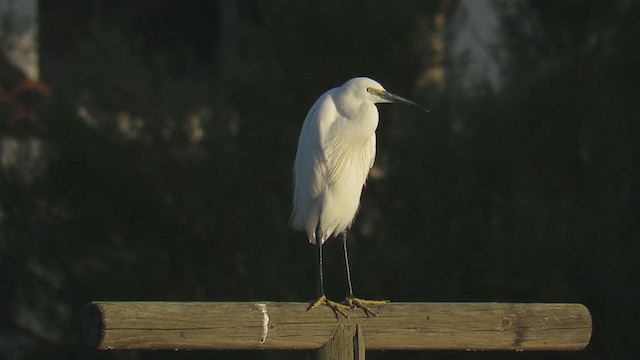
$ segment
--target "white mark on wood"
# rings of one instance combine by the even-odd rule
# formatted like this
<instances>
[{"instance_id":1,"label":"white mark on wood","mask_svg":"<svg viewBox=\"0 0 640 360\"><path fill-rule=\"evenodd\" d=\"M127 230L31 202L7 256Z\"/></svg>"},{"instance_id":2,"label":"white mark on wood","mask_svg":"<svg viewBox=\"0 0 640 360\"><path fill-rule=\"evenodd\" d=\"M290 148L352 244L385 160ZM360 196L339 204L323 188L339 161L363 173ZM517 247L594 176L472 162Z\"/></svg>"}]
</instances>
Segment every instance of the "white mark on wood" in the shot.
<instances>
[{"instance_id":1,"label":"white mark on wood","mask_svg":"<svg viewBox=\"0 0 640 360\"><path fill-rule=\"evenodd\" d=\"M262 337L260 341L261 344L265 342L268 335L269 327L268 329L269 318L267 310L267 305L264 303L257 303L256 306L261 312L262 314Z\"/></svg>"}]
</instances>

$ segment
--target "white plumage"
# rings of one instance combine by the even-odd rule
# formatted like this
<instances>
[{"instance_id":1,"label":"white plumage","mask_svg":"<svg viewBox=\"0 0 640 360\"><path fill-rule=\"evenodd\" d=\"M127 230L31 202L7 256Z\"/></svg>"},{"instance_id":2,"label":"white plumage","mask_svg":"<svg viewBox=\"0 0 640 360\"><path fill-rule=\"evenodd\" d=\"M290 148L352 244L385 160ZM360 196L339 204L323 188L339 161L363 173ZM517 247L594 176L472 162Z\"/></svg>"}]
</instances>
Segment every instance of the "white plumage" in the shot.
<instances>
[{"instance_id":1,"label":"white plumage","mask_svg":"<svg viewBox=\"0 0 640 360\"><path fill-rule=\"evenodd\" d=\"M316 243L316 226L320 223L321 243L331 236L336 236L349 228L358 210L361 193L370 169L374 163L376 148L375 132L378 125L379 115L375 103L402 102L420 106L410 101L389 93L377 82L364 76L349 80L341 86L327 91L315 102L306 117L300 134L294 168L294 208L292 216L292 224L294 228L306 232L311 243Z\"/></svg>"},{"instance_id":2,"label":"white plumage","mask_svg":"<svg viewBox=\"0 0 640 360\"><path fill-rule=\"evenodd\" d=\"M367 88L383 89L379 83L367 78L354 78L340 87L329 90L316 101L307 115L300 135L294 169L294 209L292 217L293 227L306 232L311 243L315 243L316 227L319 221L321 225L322 242L332 235L338 235L350 226L358 209L361 193L369 171L374 162L376 149L375 131L378 124L378 111L374 104L381 99L377 95L367 92Z\"/></svg>"},{"instance_id":3,"label":"white plumage","mask_svg":"<svg viewBox=\"0 0 640 360\"><path fill-rule=\"evenodd\" d=\"M360 77L349 80L341 86L327 91L315 102L306 117L300 134L294 168L294 207L291 219L293 227L306 232L310 242L316 244L318 252L318 287L319 299L309 307L309 310L325 304L336 313L348 317L344 311L358 307L363 309L368 316L376 314L368 307L372 305L383 305L387 301L374 301L358 299L353 294L347 251L347 242L346 231L351 225L358 210L362 190L369 172L374 163L376 151L376 141L375 132L378 125L379 115L375 103L400 102L422 107L410 101L387 92L379 83L369 78ZM345 305L328 300L324 293L322 263L322 245L328 238L342 234L346 273L349 292Z\"/></svg>"}]
</instances>

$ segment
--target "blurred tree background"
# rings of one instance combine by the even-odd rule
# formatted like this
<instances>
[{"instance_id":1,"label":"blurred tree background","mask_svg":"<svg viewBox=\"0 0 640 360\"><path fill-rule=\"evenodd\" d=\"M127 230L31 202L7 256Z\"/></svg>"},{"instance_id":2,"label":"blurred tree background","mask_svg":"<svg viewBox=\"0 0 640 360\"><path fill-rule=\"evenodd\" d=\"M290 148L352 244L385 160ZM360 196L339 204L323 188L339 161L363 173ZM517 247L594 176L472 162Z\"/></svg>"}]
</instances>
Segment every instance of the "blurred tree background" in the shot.
<instances>
[{"instance_id":1,"label":"blurred tree background","mask_svg":"<svg viewBox=\"0 0 640 360\"><path fill-rule=\"evenodd\" d=\"M470 82L465 70L475 59L450 56L451 20L461 1L285 1L67 0L38 2L41 83L27 77L2 55L0 68L0 359L185 359L306 358L309 354L297 352L97 352L82 345L78 328L80 308L91 300L306 301L315 298L315 253L302 234L290 230L292 167L299 131L307 110L322 92L360 74L377 79L391 91L423 103L432 110L429 116L401 106L381 106L377 159L351 237L353 281L360 296L398 301L466 301L581 302L590 308L595 326L592 341L586 351L566 353L456 353L372 352L368 358L491 359L634 359L640 356L635 344L639 330L638 287L640 196L640 126L639 122L640 2L631 0L591 1L497 1L498 42L488 48L501 76L498 85L481 76ZM345 293L339 242L329 241L325 249L329 296L340 299Z\"/></svg>"}]
</instances>

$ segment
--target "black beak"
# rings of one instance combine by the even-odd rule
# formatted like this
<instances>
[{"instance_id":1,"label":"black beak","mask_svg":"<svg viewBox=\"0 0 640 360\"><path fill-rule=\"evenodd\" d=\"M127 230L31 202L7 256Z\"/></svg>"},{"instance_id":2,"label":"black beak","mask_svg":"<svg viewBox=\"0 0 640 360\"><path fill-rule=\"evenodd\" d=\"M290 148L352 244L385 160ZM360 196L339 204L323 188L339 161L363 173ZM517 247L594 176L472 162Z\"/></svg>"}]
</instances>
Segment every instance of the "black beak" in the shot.
<instances>
[{"instance_id":1,"label":"black beak","mask_svg":"<svg viewBox=\"0 0 640 360\"><path fill-rule=\"evenodd\" d=\"M393 94L386 91L381 91L378 95L384 100L388 102L401 103L408 105L411 105L419 108L428 113L430 113L430 111L423 106L414 102L399 96Z\"/></svg>"}]
</instances>

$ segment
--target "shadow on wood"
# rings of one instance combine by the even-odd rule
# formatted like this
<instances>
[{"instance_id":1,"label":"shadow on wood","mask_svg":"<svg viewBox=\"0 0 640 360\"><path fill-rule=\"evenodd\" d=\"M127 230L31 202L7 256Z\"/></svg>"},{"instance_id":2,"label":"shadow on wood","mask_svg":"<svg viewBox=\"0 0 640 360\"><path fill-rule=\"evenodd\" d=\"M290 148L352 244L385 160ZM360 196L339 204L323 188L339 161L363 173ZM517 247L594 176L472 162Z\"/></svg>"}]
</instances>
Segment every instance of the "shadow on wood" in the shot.
<instances>
[{"instance_id":1,"label":"shadow on wood","mask_svg":"<svg viewBox=\"0 0 640 360\"><path fill-rule=\"evenodd\" d=\"M101 349L319 349L329 342L343 324L342 331L354 331L357 324L366 336L366 350L581 350L589 343L591 335L591 315L585 306L578 304L444 303L390 303L378 309L379 318L367 318L361 311L355 310L348 319L338 318L326 307L307 312L308 303L246 302L93 302L84 307L82 315L83 337L90 346Z\"/></svg>"}]
</instances>

